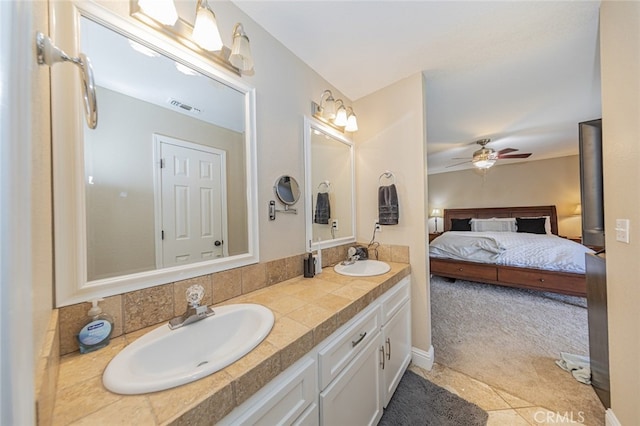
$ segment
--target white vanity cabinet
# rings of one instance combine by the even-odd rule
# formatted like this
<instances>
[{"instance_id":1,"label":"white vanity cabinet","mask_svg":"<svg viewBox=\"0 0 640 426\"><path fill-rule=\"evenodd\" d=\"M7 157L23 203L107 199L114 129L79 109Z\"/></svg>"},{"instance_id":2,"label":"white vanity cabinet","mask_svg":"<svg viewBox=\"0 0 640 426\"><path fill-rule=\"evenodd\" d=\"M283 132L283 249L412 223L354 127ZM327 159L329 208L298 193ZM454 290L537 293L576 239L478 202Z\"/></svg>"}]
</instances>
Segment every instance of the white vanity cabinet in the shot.
<instances>
[{"instance_id":1,"label":"white vanity cabinet","mask_svg":"<svg viewBox=\"0 0 640 426\"><path fill-rule=\"evenodd\" d=\"M381 352L383 359L381 363L382 369L382 392L383 406L386 408L402 377L411 360L411 327L410 292L409 280L402 282L383 296L382 306L383 324L381 334L382 341Z\"/></svg>"},{"instance_id":2,"label":"white vanity cabinet","mask_svg":"<svg viewBox=\"0 0 640 426\"><path fill-rule=\"evenodd\" d=\"M341 335L333 339L319 351L320 385L320 420L323 425L376 425L383 413L383 408L387 405L411 359L410 279L408 276L368 307L372 310L361 313L355 323ZM376 327L374 334L366 345L357 350L358 346L353 344L358 334L373 328ZM349 354L344 356L327 356L334 353ZM347 351L349 344L353 345L353 351ZM328 372L337 373L332 376ZM327 384L328 378L333 380ZM331 363L332 358L336 363Z\"/></svg>"},{"instance_id":3,"label":"white vanity cabinet","mask_svg":"<svg viewBox=\"0 0 640 426\"><path fill-rule=\"evenodd\" d=\"M383 414L383 409L388 403L410 361L411 353L410 277L406 277L340 328L305 356L282 373L221 421L221 425L376 425Z\"/></svg>"}]
</instances>

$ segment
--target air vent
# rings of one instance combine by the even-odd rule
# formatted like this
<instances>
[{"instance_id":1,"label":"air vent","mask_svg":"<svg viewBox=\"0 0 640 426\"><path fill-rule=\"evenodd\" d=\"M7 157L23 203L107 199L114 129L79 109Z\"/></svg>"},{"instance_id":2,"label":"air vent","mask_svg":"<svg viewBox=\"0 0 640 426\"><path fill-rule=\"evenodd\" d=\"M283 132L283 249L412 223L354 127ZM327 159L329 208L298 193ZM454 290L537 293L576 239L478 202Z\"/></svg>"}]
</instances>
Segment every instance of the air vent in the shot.
<instances>
[{"instance_id":1,"label":"air vent","mask_svg":"<svg viewBox=\"0 0 640 426\"><path fill-rule=\"evenodd\" d=\"M201 110L197 108L187 104L185 104L177 100L173 99L170 98L168 101L170 105L181 109L185 111L190 112L194 114L200 114Z\"/></svg>"}]
</instances>

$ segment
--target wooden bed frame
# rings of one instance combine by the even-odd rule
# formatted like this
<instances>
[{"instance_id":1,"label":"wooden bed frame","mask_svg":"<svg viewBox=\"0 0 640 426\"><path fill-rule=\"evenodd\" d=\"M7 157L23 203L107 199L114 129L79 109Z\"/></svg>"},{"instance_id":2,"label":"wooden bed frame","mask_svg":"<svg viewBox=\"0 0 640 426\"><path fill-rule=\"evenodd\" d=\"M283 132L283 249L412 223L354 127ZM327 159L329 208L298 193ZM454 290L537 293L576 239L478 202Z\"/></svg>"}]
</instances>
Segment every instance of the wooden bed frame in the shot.
<instances>
[{"instance_id":1,"label":"wooden bed frame","mask_svg":"<svg viewBox=\"0 0 640 426\"><path fill-rule=\"evenodd\" d=\"M430 274L453 279L463 279L478 282L521 288L539 290L578 296L586 296L586 280L584 274L549 271L538 269L507 266L438 258L430 258ZM444 232L448 231L451 227L451 219L476 218L480 219L495 218L550 216L552 234L558 235L557 213L555 206L528 206L522 207L444 209Z\"/></svg>"}]
</instances>

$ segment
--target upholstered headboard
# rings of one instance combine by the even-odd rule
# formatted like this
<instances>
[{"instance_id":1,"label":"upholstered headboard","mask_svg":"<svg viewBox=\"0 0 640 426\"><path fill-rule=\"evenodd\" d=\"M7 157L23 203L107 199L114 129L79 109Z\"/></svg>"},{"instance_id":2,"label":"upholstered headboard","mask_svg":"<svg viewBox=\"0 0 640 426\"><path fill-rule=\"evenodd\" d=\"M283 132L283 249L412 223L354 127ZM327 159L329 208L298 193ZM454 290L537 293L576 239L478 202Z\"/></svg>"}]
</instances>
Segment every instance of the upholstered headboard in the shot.
<instances>
[{"instance_id":1,"label":"upholstered headboard","mask_svg":"<svg viewBox=\"0 0 640 426\"><path fill-rule=\"evenodd\" d=\"M469 218L486 219L495 217L498 218L507 218L549 216L551 224L551 232L558 236L558 227L556 206L526 206L524 207L508 207L486 208L471 208L449 209L444 209L444 230L447 231L451 229L451 219L462 219Z\"/></svg>"}]
</instances>

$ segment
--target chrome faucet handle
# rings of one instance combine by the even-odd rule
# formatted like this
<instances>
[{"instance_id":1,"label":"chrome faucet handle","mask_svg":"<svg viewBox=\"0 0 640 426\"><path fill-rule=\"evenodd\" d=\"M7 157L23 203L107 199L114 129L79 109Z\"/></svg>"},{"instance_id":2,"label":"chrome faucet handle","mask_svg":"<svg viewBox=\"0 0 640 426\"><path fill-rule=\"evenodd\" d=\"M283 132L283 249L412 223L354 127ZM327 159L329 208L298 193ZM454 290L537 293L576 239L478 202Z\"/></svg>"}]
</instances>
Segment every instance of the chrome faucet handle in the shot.
<instances>
[{"instance_id":1,"label":"chrome faucet handle","mask_svg":"<svg viewBox=\"0 0 640 426\"><path fill-rule=\"evenodd\" d=\"M354 247L349 247L347 252L348 258L351 258L355 256L357 252L356 248Z\"/></svg>"},{"instance_id":2,"label":"chrome faucet handle","mask_svg":"<svg viewBox=\"0 0 640 426\"><path fill-rule=\"evenodd\" d=\"M204 288L200 285L196 284L187 288L186 292L186 300L189 305L194 308L198 307L204 295Z\"/></svg>"}]
</instances>

